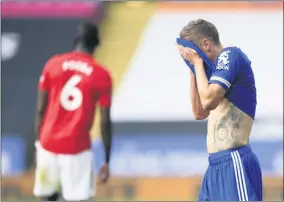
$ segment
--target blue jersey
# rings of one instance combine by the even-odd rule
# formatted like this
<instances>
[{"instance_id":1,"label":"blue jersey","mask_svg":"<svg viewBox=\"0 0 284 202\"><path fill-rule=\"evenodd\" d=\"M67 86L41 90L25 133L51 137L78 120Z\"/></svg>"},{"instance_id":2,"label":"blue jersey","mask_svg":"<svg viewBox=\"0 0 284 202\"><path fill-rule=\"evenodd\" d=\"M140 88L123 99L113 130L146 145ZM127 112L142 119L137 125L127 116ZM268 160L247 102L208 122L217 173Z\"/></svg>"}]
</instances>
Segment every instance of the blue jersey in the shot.
<instances>
[{"instance_id":1,"label":"blue jersey","mask_svg":"<svg viewBox=\"0 0 284 202\"><path fill-rule=\"evenodd\" d=\"M210 154L209 159L209 166L204 177L199 196L199 201L222 201L226 200L251 201L262 201L262 178L261 169L257 158L251 149L249 145L242 146L244 147L231 149ZM212 74L208 83L214 83L222 86L226 91L225 97L238 108L254 119L255 118L256 104L256 90L254 76L251 66L251 62L248 58L239 48L234 47L230 47L224 49L220 54L215 62Z\"/></svg>"},{"instance_id":2,"label":"blue jersey","mask_svg":"<svg viewBox=\"0 0 284 202\"><path fill-rule=\"evenodd\" d=\"M218 57L215 62L215 67L210 78L209 83L213 83L221 85L227 92L225 97L237 107L252 118L255 118L256 107L257 101L254 74L251 66L251 62L248 58L239 48L235 47L228 47L223 50Z\"/></svg>"}]
</instances>

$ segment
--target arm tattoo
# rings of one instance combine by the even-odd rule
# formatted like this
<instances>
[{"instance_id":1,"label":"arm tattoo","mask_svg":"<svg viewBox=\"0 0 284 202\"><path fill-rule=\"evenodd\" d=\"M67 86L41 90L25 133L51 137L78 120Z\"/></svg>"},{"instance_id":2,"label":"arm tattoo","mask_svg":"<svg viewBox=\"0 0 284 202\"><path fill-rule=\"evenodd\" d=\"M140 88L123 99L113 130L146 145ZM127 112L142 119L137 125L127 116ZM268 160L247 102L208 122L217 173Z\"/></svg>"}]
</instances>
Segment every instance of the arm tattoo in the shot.
<instances>
[{"instance_id":1,"label":"arm tattoo","mask_svg":"<svg viewBox=\"0 0 284 202\"><path fill-rule=\"evenodd\" d=\"M216 146L217 150L221 150L234 147L238 147L240 143L239 142L240 138L239 135L240 123L244 118L244 114L238 109L233 105L231 104L229 108L229 111L223 116L217 118L215 123L214 126L214 142Z\"/></svg>"}]
</instances>

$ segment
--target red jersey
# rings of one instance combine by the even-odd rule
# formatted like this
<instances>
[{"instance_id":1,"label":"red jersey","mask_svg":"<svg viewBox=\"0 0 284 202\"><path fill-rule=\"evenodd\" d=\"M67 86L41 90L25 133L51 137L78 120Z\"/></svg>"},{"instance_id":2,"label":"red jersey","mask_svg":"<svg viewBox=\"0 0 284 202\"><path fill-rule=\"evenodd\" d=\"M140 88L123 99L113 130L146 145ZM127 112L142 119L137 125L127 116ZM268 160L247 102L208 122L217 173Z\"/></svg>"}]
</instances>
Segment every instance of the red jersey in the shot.
<instances>
[{"instance_id":1,"label":"red jersey","mask_svg":"<svg viewBox=\"0 0 284 202\"><path fill-rule=\"evenodd\" d=\"M54 56L46 63L39 81L39 90L48 92L48 102L40 132L40 142L43 148L54 153L69 154L75 154L91 148L91 140L89 132L92 126L97 101L101 107L110 107L111 101L112 80L108 71L95 61L91 55L79 52L70 52L60 55Z\"/></svg>"}]
</instances>

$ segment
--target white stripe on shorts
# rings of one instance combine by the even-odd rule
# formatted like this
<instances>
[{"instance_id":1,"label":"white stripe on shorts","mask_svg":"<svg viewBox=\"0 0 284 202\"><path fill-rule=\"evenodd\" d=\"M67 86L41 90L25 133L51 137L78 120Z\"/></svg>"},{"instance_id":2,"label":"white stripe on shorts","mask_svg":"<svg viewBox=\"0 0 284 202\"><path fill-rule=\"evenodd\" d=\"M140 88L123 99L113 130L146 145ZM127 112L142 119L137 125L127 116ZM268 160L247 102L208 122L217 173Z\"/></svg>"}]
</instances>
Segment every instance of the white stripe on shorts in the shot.
<instances>
[{"instance_id":1,"label":"white stripe on shorts","mask_svg":"<svg viewBox=\"0 0 284 202\"><path fill-rule=\"evenodd\" d=\"M248 201L248 197L246 185L245 179L242 162L238 151L233 151L235 152L231 152L231 156L233 161L234 170L235 174L237 188L239 199L239 201Z\"/></svg>"},{"instance_id":2,"label":"white stripe on shorts","mask_svg":"<svg viewBox=\"0 0 284 202\"><path fill-rule=\"evenodd\" d=\"M241 175L244 188L245 200L246 201L248 201L248 196L246 184L244 173L242 162L240 155L238 151L235 151L236 153L237 158L239 162L241 170Z\"/></svg>"},{"instance_id":3,"label":"white stripe on shorts","mask_svg":"<svg viewBox=\"0 0 284 202\"><path fill-rule=\"evenodd\" d=\"M234 170L236 182L237 190L238 191L239 201L243 201L242 200L240 193L239 179L236 164L237 166L236 160L234 156L233 152L231 152L231 156L233 161Z\"/></svg>"}]
</instances>

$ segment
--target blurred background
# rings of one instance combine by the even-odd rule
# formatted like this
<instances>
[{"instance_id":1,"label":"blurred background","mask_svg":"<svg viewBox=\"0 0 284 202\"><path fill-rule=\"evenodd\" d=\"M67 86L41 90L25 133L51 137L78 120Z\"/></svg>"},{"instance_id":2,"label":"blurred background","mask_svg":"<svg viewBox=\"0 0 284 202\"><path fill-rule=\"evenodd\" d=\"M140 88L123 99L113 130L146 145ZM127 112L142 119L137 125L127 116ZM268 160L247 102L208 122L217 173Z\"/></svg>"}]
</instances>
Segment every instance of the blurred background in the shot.
<instances>
[{"instance_id":1,"label":"blurred background","mask_svg":"<svg viewBox=\"0 0 284 202\"><path fill-rule=\"evenodd\" d=\"M92 20L100 24L102 43L97 51L95 57L110 69L114 79L115 88L112 115L114 123L114 145L111 163L111 180L107 185L98 187L96 198L106 200L196 200L203 175L208 165L208 156L206 152L206 121L194 121L191 109L189 95L189 70L180 58L175 46L175 40L181 29L188 21L198 18L203 18L214 23L218 28L223 46L238 46L248 55L252 62L256 80L258 100L256 120L253 129L251 140L252 148L258 156L263 170L265 200L283 201L283 48L283 2L190 2L130 2L66 1L20 1L2 2L1 74L2 106L2 145L1 149L2 183L1 187L2 199L32 199L34 169L34 142L33 123L38 79L43 66L49 57L55 54L70 51L72 47L77 25L86 20ZM92 130L94 157L94 168L99 167L103 160L103 154L98 125L98 114Z\"/></svg>"}]
</instances>

